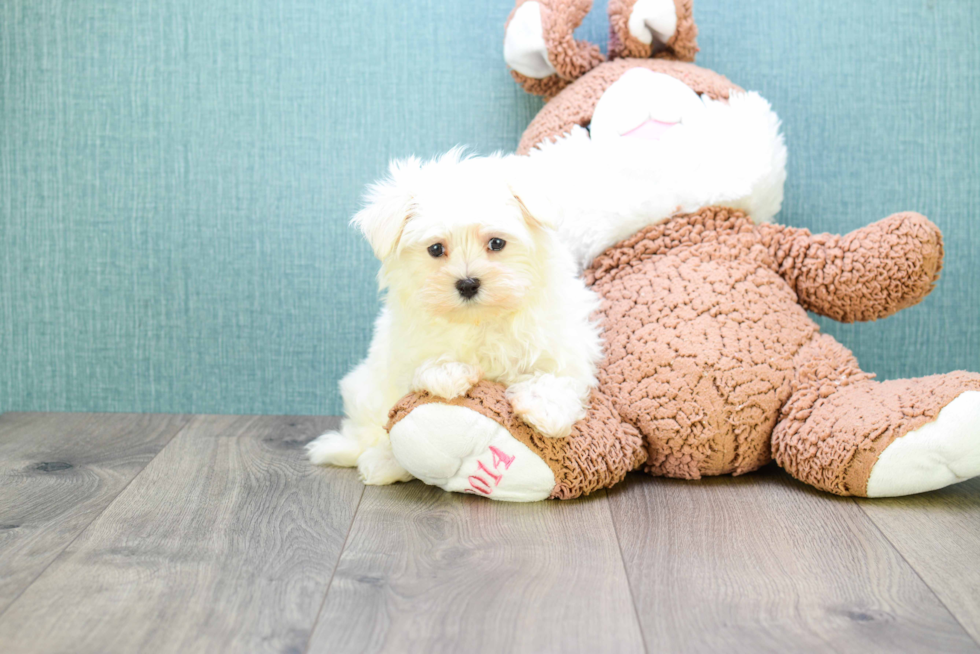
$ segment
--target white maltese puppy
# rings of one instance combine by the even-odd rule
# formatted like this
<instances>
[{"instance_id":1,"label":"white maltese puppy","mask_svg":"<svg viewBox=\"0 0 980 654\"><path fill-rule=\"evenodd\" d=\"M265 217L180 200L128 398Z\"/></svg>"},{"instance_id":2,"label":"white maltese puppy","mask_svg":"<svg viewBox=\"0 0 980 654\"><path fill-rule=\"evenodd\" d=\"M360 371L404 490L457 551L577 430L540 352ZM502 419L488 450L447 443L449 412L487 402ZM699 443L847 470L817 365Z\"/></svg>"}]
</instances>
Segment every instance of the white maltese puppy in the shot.
<instances>
[{"instance_id":1,"label":"white maltese puppy","mask_svg":"<svg viewBox=\"0 0 980 654\"><path fill-rule=\"evenodd\" d=\"M410 391L426 391L446 399L458 398L482 378L504 384L514 411L541 434L550 437L567 437L573 424L584 416L601 352L600 329L590 318L600 302L577 275L570 253L558 243L547 204L531 189L521 189L524 177L518 157L463 158L458 148L426 164L415 158L392 162L387 178L369 187L365 207L351 222L361 229L381 263L379 287L386 291L367 358L339 383L346 413L339 432L327 432L306 446L312 463L357 467L364 484L381 485L413 478L394 459L386 430L389 408Z\"/></svg>"}]
</instances>

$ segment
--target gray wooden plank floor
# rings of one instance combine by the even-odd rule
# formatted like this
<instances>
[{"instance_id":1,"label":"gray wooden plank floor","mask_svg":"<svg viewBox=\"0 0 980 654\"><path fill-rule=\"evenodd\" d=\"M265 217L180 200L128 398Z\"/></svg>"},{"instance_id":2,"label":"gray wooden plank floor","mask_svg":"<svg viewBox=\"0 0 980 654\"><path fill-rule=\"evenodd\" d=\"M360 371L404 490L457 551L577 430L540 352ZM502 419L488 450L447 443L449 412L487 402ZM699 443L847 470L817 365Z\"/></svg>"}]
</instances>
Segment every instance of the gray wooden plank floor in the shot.
<instances>
[{"instance_id":1,"label":"gray wooden plank floor","mask_svg":"<svg viewBox=\"0 0 980 654\"><path fill-rule=\"evenodd\" d=\"M364 489L352 470L313 468L303 458L302 444L336 423L334 418L45 414L0 415L0 652L427 652L970 651L980 652L980 480L919 497L880 501L838 498L813 491L773 468L743 477L684 482L634 475L612 491L576 501L512 505L443 492L416 482Z\"/></svg>"},{"instance_id":2,"label":"gray wooden plank floor","mask_svg":"<svg viewBox=\"0 0 980 654\"><path fill-rule=\"evenodd\" d=\"M312 652L447 652L475 651L524 652L641 652L643 647L627 581L604 493L566 503L503 504L461 494L450 494L416 481L396 489L373 487L366 491L311 643Z\"/></svg>"},{"instance_id":3,"label":"gray wooden plank floor","mask_svg":"<svg viewBox=\"0 0 980 654\"><path fill-rule=\"evenodd\" d=\"M303 651L363 489L351 470L326 475L304 462L302 445L334 423L333 419L213 417L194 418L117 498L0 617L0 643L9 643L14 651L132 652Z\"/></svg>"},{"instance_id":4,"label":"gray wooden plank floor","mask_svg":"<svg viewBox=\"0 0 980 654\"><path fill-rule=\"evenodd\" d=\"M781 651L938 652L979 651L974 641L852 499L831 496L800 484L778 469L770 468L738 478L711 478L696 482L635 477L609 493L637 609L648 644L656 642L664 651L737 652Z\"/></svg>"},{"instance_id":5,"label":"gray wooden plank floor","mask_svg":"<svg viewBox=\"0 0 980 654\"><path fill-rule=\"evenodd\" d=\"M980 477L934 492L912 497L860 502L860 507L929 586L975 641L980 642Z\"/></svg>"},{"instance_id":6,"label":"gray wooden plank floor","mask_svg":"<svg viewBox=\"0 0 980 654\"><path fill-rule=\"evenodd\" d=\"M0 614L4 611L116 496L170 440L189 419L184 416L110 414L5 414L0 417Z\"/></svg>"}]
</instances>

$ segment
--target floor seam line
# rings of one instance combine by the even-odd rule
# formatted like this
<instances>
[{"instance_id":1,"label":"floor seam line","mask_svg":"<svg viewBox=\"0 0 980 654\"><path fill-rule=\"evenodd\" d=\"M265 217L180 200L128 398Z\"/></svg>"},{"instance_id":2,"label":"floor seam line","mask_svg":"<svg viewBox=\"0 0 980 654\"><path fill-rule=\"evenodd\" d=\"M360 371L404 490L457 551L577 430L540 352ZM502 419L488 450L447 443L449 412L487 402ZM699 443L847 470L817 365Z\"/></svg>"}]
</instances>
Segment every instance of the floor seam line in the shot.
<instances>
[{"instance_id":1,"label":"floor seam line","mask_svg":"<svg viewBox=\"0 0 980 654\"><path fill-rule=\"evenodd\" d=\"M924 579L916 568L905 556L902 552L866 511L862 505L857 499L852 497L852 502L857 505L861 512L874 527L877 532L883 537L902 560L913 572L955 622L974 643L980 649L980 644L972 634L967 630L958 617L940 597L929 583Z\"/></svg>"},{"instance_id":2,"label":"floor seam line","mask_svg":"<svg viewBox=\"0 0 980 654\"><path fill-rule=\"evenodd\" d=\"M188 418L184 424L180 426L167 441L125 485L106 506L93 517L78 534L69 541L48 564L43 567L38 573L10 602L0 613L0 620L2 620L7 611L20 599L56 561L60 559L73 543L85 533L95 521L99 519L146 469L173 441L179 435L185 431L189 424L191 424L196 416L188 414Z\"/></svg>"},{"instance_id":3,"label":"floor seam line","mask_svg":"<svg viewBox=\"0 0 980 654\"><path fill-rule=\"evenodd\" d=\"M608 489L604 489L607 507L617 544L617 548L620 553L620 559L630 596L631 603L634 610L634 614L645 654L649 654L649 650L637 607L636 601L626 564L621 541L619 535L615 517L612 511L611 501L609 494Z\"/></svg>"},{"instance_id":4,"label":"floor seam line","mask_svg":"<svg viewBox=\"0 0 980 654\"><path fill-rule=\"evenodd\" d=\"M343 543L325 590L324 596L322 600L315 619L310 628L310 632L303 650L303 654L308 654L309 649L312 642L312 637L319 622L333 583L335 576L348 542L351 533L358 514L360 505L367 486L362 485L361 492L356 505Z\"/></svg>"}]
</instances>

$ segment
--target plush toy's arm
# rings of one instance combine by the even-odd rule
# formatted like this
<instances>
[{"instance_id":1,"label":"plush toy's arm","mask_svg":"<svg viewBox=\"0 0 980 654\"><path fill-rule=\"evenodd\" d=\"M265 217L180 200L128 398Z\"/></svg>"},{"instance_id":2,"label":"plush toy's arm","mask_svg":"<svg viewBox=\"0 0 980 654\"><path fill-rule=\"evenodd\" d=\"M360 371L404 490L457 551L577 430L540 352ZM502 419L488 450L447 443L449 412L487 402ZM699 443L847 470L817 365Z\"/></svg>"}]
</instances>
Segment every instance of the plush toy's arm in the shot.
<instances>
[{"instance_id":1,"label":"plush toy's arm","mask_svg":"<svg viewBox=\"0 0 980 654\"><path fill-rule=\"evenodd\" d=\"M943 256L942 236L938 228L923 216L912 212L896 214L845 235L821 234L813 235L808 230L774 225L762 225L757 228L771 255L774 268L795 290L804 308L842 322L869 321L885 317L922 300L932 289L939 275Z\"/></svg>"}]
</instances>

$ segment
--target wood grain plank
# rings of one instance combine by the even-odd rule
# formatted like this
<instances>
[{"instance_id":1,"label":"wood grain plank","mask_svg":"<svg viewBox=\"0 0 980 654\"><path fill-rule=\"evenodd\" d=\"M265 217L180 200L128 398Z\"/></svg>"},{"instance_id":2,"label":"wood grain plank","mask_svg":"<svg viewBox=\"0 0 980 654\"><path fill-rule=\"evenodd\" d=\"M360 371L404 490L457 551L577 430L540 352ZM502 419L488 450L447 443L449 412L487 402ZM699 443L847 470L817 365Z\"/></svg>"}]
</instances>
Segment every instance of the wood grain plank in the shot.
<instances>
[{"instance_id":1,"label":"wood grain plank","mask_svg":"<svg viewBox=\"0 0 980 654\"><path fill-rule=\"evenodd\" d=\"M859 506L923 579L976 642L980 643L980 477L930 493L903 498L859 500Z\"/></svg>"},{"instance_id":2,"label":"wood grain plank","mask_svg":"<svg viewBox=\"0 0 980 654\"><path fill-rule=\"evenodd\" d=\"M635 476L608 493L643 633L651 651L719 652L810 651L895 652L980 651L973 641L851 499L832 496L804 486L775 468L740 477L711 478L696 482Z\"/></svg>"},{"instance_id":3,"label":"wood grain plank","mask_svg":"<svg viewBox=\"0 0 980 654\"><path fill-rule=\"evenodd\" d=\"M643 647L605 495L601 493L578 501L523 504L498 503L412 483L366 490L308 651L313 652L563 652L643 652Z\"/></svg>"},{"instance_id":4,"label":"wood grain plank","mask_svg":"<svg viewBox=\"0 0 980 654\"><path fill-rule=\"evenodd\" d=\"M306 645L363 489L354 471L317 468L306 462L302 445L336 423L335 419L215 416L194 418L119 497L0 618L0 638L5 652L54 651L89 652L299 652Z\"/></svg>"},{"instance_id":5,"label":"wood grain plank","mask_svg":"<svg viewBox=\"0 0 980 654\"><path fill-rule=\"evenodd\" d=\"M43 571L116 497L189 420L188 416L171 415L6 413L0 417L0 615Z\"/></svg>"}]
</instances>

